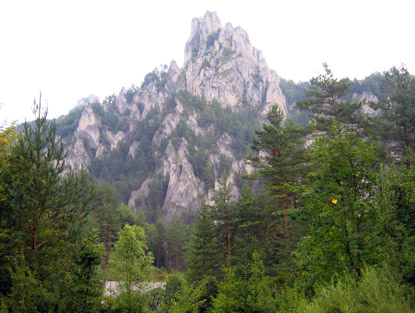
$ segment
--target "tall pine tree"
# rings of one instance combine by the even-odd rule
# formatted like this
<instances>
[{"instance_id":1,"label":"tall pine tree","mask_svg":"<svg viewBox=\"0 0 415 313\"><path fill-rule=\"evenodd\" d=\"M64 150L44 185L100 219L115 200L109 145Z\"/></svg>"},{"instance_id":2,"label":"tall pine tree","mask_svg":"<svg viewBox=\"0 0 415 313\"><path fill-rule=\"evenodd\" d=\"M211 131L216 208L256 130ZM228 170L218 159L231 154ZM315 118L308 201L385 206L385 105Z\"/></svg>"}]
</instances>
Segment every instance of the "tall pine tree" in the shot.
<instances>
[{"instance_id":1,"label":"tall pine tree","mask_svg":"<svg viewBox=\"0 0 415 313\"><path fill-rule=\"evenodd\" d=\"M257 173L248 176L248 178L255 179L263 179L265 186L266 194L264 203L268 209L262 214L265 221L266 232L265 241L271 242L278 239L282 240L284 246L288 246L293 238L289 218L289 210L299 208L299 202L297 190L302 183L307 172L308 152L304 147L304 129L297 126L289 119L284 127L283 123L284 115L275 105L268 114L268 118L269 124L263 124L263 130L257 131L257 139L253 141L252 149L256 154L247 155L248 163L258 169Z\"/></svg>"},{"instance_id":2,"label":"tall pine tree","mask_svg":"<svg viewBox=\"0 0 415 313\"><path fill-rule=\"evenodd\" d=\"M406 68L402 66L401 68L394 67L384 74L383 90L386 96L385 100L372 105L376 108L380 108L381 112L379 116L380 125L379 129L381 138L387 141L389 150L409 169L411 166L410 155L413 151L415 147L415 79Z\"/></svg>"},{"instance_id":3,"label":"tall pine tree","mask_svg":"<svg viewBox=\"0 0 415 313\"><path fill-rule=\"evenodd\" d=\"M2 170L1 177L3 188L3 199L0 203L1 209L1 232L8 234L9 243L12 248L7 252L9 256L11 273L17 273L23 271L37 282L37 291L15 289L28 293L33 292L31 299L33 308L46 311L58 301L61 295L56 293L58 285L63 286L67 285L65 276L73 264L76 247L80 242L80 223L89 213L92 209L91 202L94 196L94 186L89 184L86 174L82 173L78 175L72 172L64 173L65 164L64 160L65 156L63 145L56 137L56 130L54 122L48 122L39 102L35 106L36 120L32 123L25 123L13 146L8 158L9 166ZM39 295L40 289L50 296L46 302L40 297L34 296L35 292ZM11 278L11 289L18 281L13 280L13 274Z\"/></svg>"},{"instance_id":4,"label":"tall pine tree","mask_svg":"<svg viewBox=\"0 0 415 313\"><path fill-rule=\"evenodd\" d=\"M351 83L350 79L346 78L339 80L334 77L326 62L323 65L325 73L311 79L310 82L310 88L306 91L307 99L297 101L297 105L300 109L309 111L314 130L321 131L327 131L334 122L340 123L346 125L354 125L359 122L359 110L362 104L346 101L346 96L351 90Z\"/></svg>"}]
</instances>

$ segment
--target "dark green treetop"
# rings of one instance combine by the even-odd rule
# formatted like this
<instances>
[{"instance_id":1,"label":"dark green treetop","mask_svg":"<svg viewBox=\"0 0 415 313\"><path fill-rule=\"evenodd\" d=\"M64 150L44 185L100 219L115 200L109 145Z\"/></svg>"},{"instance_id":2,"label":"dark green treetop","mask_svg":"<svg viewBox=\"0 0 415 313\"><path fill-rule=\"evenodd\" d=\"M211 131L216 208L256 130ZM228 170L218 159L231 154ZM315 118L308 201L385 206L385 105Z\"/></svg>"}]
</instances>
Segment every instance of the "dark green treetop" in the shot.
<instances>
[{"instance_id":1,"label":"dark green treetop","mask_svg":"<svg viewBox=\"0 0 415 313\"><path fill-rule=\"evenodd\" d=\"M361 104L348 101L345 100L346 95L351 91L351 81L347 77L339 80L334 77L326 62L323 65L325 73L311 79L310 82L310 88L306 91L307 99L297 101L297 106L301 109L309 111L316 130L321 131L327 131L334 122L342 123L348 125L358 123L357 113L361 106Z\"/></svg>"}]
</instances>

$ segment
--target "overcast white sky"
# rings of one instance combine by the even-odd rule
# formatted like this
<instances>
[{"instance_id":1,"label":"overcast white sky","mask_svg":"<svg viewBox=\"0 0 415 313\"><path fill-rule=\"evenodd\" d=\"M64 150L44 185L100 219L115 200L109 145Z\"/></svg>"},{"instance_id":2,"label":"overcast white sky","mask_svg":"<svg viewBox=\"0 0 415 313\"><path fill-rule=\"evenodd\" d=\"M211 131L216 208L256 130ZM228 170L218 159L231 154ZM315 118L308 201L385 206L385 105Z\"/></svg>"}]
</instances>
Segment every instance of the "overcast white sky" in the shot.
<instances>
[{"instance_id":1,"label":"overcast white sky","mask_svg":"<svg viewBox=\"0 0 415 313\"><path fill-rule=\"evenodd\" d=\"M49 106L49 117L57 117L66 113L75 106L80 98L95 94L101 99L133 84L140 85L145 75L161 64L169 64L174 58L179 66L183 66L184 47L190 33L192 18L203 16L207 10L216 11L223 25L227 22L246 30L253 45L263 52L269 66L283 78L306 81L322 71L322 62L327 62L336 76L362 79L376 71L382 72L394 66L406 65L411 73L415 73L415 56L414 23L415 1L411 0L254 0L211 0L207 1L189 0L106 1L102 0L43 1L23 0L9 1L0 1L0 114L0 121L32 119L31 109L34 99L42 90L42 98Z\"/></svg>"}]
</instances>

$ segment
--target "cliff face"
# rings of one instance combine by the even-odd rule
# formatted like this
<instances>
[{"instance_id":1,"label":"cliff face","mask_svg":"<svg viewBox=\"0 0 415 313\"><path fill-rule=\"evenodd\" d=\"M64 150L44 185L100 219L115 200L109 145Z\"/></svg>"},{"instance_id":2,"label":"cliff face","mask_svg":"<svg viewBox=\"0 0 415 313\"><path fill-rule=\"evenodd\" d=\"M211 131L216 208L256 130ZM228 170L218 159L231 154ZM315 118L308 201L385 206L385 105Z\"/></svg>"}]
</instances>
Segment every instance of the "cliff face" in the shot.
<instances>
[{"instance_id":1,"label":"cliff face","mask_svg":"<svg viewBox=\"0 0 415 313\"><path fill-rule=\"evenodd\" d=\"M215 13L207 12L204 18L193 19L191 35L185 46L185 60L184 65L186 89L192 94L203 95L209 100L215 99L224 105L230 107L234 110L242 110L245 104L260 109L262 117L272 104L278 104L283 111L287 112L285 99L279 87L279 77L275 71L270 70L261 52L251 45L247 33L239 27L234 28L229 22L223 28Z\"/></svg>"},{"instance_id":2,"label":"cliff face","mask_svg":"<svg viewBox=\"0 0 415 313\"><path fill-rule=\"evenodd\" d=\"M258 128L272 105L277 104L286 115L288 110L284 96L279 86L279 78L276 72L269 69L262 53L252 46L245 31L228 23L224 27L215 13L207 12L204 18L193 18L190 37L185 46L185 61L182 69L173 60L169 67L159 68L146 75L141 86L123 90L116 96L109 97L101 104L93 97L83 99L79 121L73 135L64 138L69 155L66 163L75 170L87 168L95 178L117 182L119 171L129 187L123 187L124 199L128 198L128 204L135 210L140 210L144 206L160 206L164 220L168 223L174 214L179 214L199 207L203 201L208 201L216 181L226 168L228 175L228 182L235 196L240 188L239 175L251 170L244 165L243 154L252 138L254 128ZM160 190L161 203L151 204L155 189Z\"/></svg>"}]
</instances>

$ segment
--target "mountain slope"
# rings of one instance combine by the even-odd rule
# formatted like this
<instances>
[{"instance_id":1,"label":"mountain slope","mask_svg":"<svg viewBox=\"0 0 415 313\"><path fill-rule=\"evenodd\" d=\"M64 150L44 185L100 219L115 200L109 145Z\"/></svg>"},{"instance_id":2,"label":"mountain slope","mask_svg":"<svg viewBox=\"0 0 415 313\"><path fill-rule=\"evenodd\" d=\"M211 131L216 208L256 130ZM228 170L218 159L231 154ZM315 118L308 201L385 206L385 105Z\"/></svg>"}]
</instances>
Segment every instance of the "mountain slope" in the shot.
<instances>
[{"instance_id":1,"label":"mountain slope","mask_svg":"<svg viewBox=\"0 0 415 313\"><path fill-rule=\"evenodd\" d=\"M179 68L173 60L170 65L159 68L146 75L140 88L133 86L127 90L123 89L118 95L109 96L101 103L92 97L86 99L67 116L58 121L58 130L65 142L68 153L67 163L73 170L88 169L93 177L111 182L118 190L122 199L135 210L144 210L150 220L162 215L167 223L173 215L196 209L205 201L209 200L217 178L226 170L229 176L228 182L235 196L241 184L240 174L250 170L245 167L243 156L251 142L254 132L265 119L266 113L272 105L277 103L283 112L288 113L285 98L279 86L279 76L269 69L260 51L252 47L245 31L228 23L223 28L216 13L207 12L204 17L193 19L190 37L185 46L185 59L183 68Z\"/></svg>"}]
</instances>

